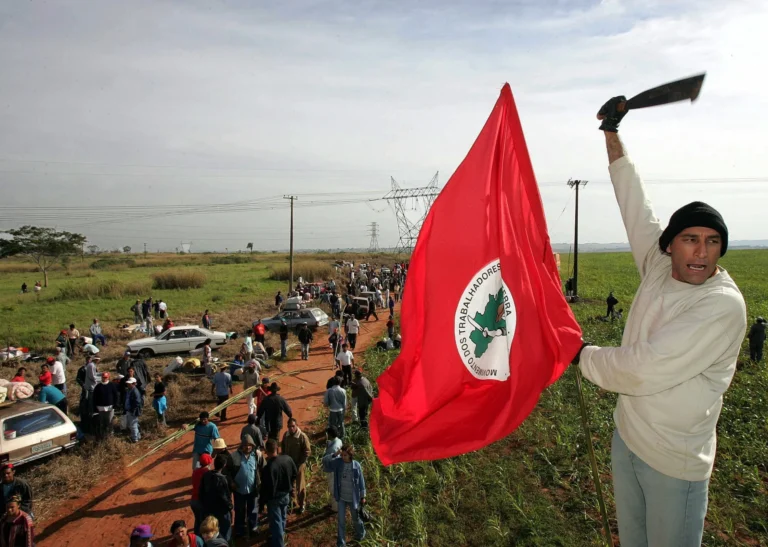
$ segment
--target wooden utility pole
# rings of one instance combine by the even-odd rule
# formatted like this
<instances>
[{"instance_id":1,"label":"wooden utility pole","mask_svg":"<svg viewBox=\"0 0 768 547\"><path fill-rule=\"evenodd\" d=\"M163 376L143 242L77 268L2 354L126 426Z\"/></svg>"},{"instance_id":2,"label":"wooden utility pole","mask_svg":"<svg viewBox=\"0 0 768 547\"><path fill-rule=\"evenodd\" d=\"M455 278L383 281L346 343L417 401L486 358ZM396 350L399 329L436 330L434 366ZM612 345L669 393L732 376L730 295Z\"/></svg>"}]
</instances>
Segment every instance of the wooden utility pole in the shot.
<instances>
[{"instance_id":1,"label":"wooden utility pole","mask_svg":"<svg viewBox=\"0 0 768 547\"><path fill-rule=\"evenodd\" d=\"M290 254L289 277L289 281L288 294L292 293L294 273L293 263L294 265L294 201L298 197L290 195L292 196L283 196L285 199L290 199Z\"/></svg>"},{"instance_id":2,"label":"wooden utility pole","mask_svg":"<svg viewBox=\"0 0 768 547\"><path fill-rule=\"evenodd\" d=\"M572 288L573 296L573 301L578 300L578 228L579 224L578 220L579 204L579 186L585 186L589 182L585 180L575 180L569 179L568 186L575 189L575 216L574 239L574 262Z\"/></svg>"}]
</instances>

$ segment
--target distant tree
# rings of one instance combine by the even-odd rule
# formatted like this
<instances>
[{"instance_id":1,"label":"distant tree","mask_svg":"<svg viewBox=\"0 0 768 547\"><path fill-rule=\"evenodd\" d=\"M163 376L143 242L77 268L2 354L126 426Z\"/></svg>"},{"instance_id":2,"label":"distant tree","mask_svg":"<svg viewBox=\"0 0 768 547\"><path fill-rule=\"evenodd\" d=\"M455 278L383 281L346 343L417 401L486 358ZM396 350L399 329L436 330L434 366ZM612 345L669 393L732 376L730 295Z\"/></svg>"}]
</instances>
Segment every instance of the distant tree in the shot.
<instances>
[{"instance_id":1,"label":"distant tree","mask_svg":"<svg viewBox=\"0 0 768 547\"><path fill-rule=\"evenodd\" d=\"M249 242L246 247L252 254L253 251L253 243L251 242Z\"/></svg>"},{"instance_id":2,"label":"distant tree","mask_svg":"<svg viewBox=\"0 0 768 547\"><path fill-rule=\"evenodd\" d=\"M70 272L71 256L69 255L65 255L61 257L60 262L61 266L65 268L66 272Z\"/></svg>"},{"instance_id":3,"label":"distant tree","mask_svg":"<svg viewBox=\"0 0 768 547\"><path fill-rule=\"evenodd\" d=\"M123 250L124 253L130 253L131 249L131 247L129 246L124 246L122 250Z\"/></svg>"},{"instance_id":4,"label":"distant tree","mask_svg":"<svg viewBox=\"0 0 768 547\"><path fill-rule=\"evenodd\" d=\"M21 228L4 231L13 239L0 239L0 258L18 255L30 257L34 260L44 277L44 286L48 288L48 270L56 262L67 256L79 253L86 239L85 235L47 228L31 226L22 226Z\"/></svg>"},{"instance_id":5,"label":"distant tree","mask_svg":"<svg viewBox=\"0 0 768 547\"><path fill-rule=\"evenodd\" d=\"M89 245L87 248L91 254L95 254L99 251L99 247L96 245Z\"/></svg>"}]
</instances>

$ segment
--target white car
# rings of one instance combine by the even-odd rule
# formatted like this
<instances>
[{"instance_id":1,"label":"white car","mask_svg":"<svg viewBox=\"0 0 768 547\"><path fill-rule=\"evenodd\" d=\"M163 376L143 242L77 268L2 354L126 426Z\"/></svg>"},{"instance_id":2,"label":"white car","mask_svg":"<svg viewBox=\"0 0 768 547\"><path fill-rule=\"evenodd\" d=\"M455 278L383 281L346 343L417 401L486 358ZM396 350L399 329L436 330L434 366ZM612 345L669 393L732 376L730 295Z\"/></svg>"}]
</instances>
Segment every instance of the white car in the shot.
<instances>
[{"instance_id":1,"label":"white car","mask_svg":"<svg viewBox=\"0 0 768 547\"><path fill-rule=\"evenodd\" d=\"M217 349L226 344L228 340L226 333L217 331L213 331L194 325L180 325L172 328L154 337L149 337L131 341L127 346L132 355L145 359L162 354L173 354L186 353L201 347L207 338L211 340L211 350Z\"/></svg>"},{"instance_id":2,"label":"white car","mask_svg":"<svg viewBox=\"0 0 768 547\"><path fill-rule=\"evenodd\" d=\"M10 463L17 466L28 463L71 448L77 444L77 429L67 415L54 405L41 403L30 399L4 404L0 411L0 428L3 434L0 438L0 464Z\"/></svg>"}]
</instances>

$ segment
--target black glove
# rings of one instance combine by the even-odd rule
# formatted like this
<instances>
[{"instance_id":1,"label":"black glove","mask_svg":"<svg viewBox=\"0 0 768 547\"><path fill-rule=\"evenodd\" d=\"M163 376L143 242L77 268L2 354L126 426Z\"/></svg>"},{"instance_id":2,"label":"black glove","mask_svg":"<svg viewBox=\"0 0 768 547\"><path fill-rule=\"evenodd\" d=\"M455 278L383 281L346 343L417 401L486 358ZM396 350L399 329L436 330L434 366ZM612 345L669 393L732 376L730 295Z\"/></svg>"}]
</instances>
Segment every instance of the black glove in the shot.
<instances>
[{"instance_id":1,"label":"black glove","mask_svg":"<svg viewBox=\"0 0 768 547\"><path fill-rule=\"evenodd\" d=\"M616 133L620 122L627 112L626 107L626 100L625 96L618 96L612 98L601 107L597 115L598 119L602 120L599 130L612 132ZM621 106L622 110L620 111L617 109Z\"/></svg>"},{"instance_id":2,"label":"black glove","mask_svg":"<svg viewBox=\"0 0 768 547\"><path fill-rule=\"evenodd\" d=\"M575 356L572 360L572 364L578 365L580 362L580 356L583 349L588 346L591 346L592 344L587 342L583 342L582 345L579 350Z\"/></svg>"}]
</instances>

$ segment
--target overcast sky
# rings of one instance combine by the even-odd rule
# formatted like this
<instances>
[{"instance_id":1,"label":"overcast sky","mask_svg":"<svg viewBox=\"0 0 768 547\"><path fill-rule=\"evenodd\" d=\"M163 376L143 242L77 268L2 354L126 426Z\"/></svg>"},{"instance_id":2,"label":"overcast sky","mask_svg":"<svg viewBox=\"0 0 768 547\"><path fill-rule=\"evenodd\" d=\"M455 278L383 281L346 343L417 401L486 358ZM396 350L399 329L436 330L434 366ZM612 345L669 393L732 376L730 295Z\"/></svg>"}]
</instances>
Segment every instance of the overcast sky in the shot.
<instances>
[{"instance_id":1,"label":"overcast sky","mask_svg":"<svg viewBox=\"0 0 768 547\"><path fill-rule=\"evenodd\" d=\"M171 251L184 240L196 251L244 249L249 240L258 249L286 249L289 217L283 194L297 194L296 248L367 247L371 221L380 225L379 245L397 244L396 218L385 201L363 201L384 196L393 177L403 186L425 186L437 171L441 188L467 152L490 113L504 82L511 83L545 205L552 243L572 240L573 199L565 183L570 176L591 181L582 194L581 242L627 241L608 180L604 141L594 114L605 100L619 94L630 96L647 88L706 70L707 76L699 101L632 112L622 123L621 135L646 180L659 217L665 222L676 208L698 198L722 211L733 239L768 239L765 205L768 194L768 98L764 72L768 2L707 0L502 1L336 2L61 1L0 3L0 230L31 222L84 233L96 246ZM237 203L247 203L193 212L178 206Z\"/></svg>"}]
</instances>

